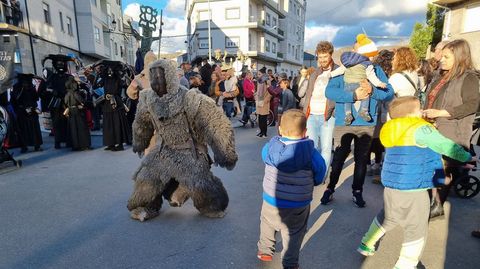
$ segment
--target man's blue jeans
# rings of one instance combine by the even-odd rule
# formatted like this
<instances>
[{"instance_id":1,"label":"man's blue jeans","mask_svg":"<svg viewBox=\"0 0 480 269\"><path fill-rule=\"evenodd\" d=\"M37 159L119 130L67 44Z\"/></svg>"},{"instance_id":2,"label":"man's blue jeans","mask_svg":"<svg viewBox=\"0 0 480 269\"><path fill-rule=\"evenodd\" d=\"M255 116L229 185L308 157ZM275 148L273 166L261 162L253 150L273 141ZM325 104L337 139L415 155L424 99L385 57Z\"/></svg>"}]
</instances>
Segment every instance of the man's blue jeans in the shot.
<instances>
[{"instance_id":1,"label":"man's blue jeans","mask_svg":"<svg viewBox=\"0 0 480 269\"><path fill-rule=\"evenodd\" d=\"M307 121L307 136L314 141L315 148L320 152L326 163L327 169L330 165L332 150L333 132L335 124L335 120L332 116L328 121L325 121L324 115L316 115L310 114Z\"/></svg>"}]
</instances>

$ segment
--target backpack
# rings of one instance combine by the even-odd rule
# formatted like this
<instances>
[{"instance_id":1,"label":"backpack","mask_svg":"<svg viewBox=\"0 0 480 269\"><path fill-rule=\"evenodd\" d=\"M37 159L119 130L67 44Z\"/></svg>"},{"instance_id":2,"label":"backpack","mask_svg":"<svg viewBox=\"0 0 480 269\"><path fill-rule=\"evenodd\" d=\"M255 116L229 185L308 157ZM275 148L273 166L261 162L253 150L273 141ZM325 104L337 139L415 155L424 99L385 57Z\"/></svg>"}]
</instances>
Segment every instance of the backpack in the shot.
<instances>
[{"instance_id":1,"label":"backpack","mask_svg":"<svg viewBox=\"0 0 480 269\"><path fill-rule=\"evenodd\" d=\"M423 107L425 103L426 99L426 94L419 86L415 84L409 76L403 72L399 73L402 74L410 83L414 88L415 89L415 93L414 96L418 98L420 101L421 107Z\"/></svg>"}]
</instances>

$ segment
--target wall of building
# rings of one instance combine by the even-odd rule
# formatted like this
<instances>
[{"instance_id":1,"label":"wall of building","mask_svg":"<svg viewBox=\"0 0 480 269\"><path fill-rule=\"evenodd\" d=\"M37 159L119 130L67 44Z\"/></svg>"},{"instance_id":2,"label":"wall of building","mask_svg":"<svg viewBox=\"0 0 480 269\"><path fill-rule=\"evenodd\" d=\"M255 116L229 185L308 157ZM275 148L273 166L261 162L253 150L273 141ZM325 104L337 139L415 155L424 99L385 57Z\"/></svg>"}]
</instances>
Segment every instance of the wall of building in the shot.
<instances>
[{"instance_id":1,"label":"wall of building","mask_svg":"<svg viewBox=\"0 0 480 269\"><path fill-rule=\"evenodd\" d=\"M465 16L467 9L472 8L480 8L480 1L468 1L468 2L452 8L450 15L450 24L445 23L444 28L444 33L445 39L450 40L458 39L462 38L468 41L470 46L473 60L476 68L480 70L480 18L473 22L478 24L477 31L466 31L466 20ZM448 22L448 19L445 21Z\"/></svg>"}]
</instances>

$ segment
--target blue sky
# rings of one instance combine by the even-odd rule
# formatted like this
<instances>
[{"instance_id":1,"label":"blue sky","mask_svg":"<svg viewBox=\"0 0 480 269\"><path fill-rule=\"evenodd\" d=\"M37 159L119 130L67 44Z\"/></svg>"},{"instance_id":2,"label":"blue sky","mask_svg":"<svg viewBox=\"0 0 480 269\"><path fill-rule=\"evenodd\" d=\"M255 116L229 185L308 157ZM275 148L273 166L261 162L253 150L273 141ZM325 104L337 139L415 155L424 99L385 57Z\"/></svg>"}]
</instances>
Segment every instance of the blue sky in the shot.
<instances>
[{"instance_id":1,"label":"blue sky","mask_svg":"<svg viewBox=\"0 0 480 269\"><path fill-rule=\"evenodd\" d=\"M354 41L356 35L365 31L379 45L392 45L401 41L406 42L416 22L424 22L426 9L428 0L307 0L305 36L305 50L312 50L320 40L329 40L337 47L350 46ZM125 13L133 17L138 16L140 4L149 5L158 9L163 9L164 23L163 35L176 35L186 33L186 23L184 17L185 0L122 0ZM184 38L168 38L162 41L162 48L171 51L184 49ZM386 35L390 38L380 38Z\"/></svg>"}]
</instances>

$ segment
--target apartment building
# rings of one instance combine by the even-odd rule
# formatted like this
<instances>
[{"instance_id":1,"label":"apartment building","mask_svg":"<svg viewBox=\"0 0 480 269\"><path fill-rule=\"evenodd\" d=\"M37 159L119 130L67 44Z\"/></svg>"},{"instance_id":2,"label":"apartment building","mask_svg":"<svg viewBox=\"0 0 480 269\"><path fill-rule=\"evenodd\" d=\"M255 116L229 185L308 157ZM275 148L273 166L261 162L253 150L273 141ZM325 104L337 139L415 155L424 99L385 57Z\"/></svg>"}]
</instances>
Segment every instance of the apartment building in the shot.
<instances>
[{"instance_id":1,"label":"apartment building","mask_svg":"<svg viewBox=\"0 0 480 269\"><path fill-rule=\"evenodd\" d=\"M212 58L215 50L227 51L230 56L234 58L239 50L249 58L245 64L254 69L259 69L264 66L277 72L285 72L290 75L295 75L303 63L303 51L306 1L289 0L212 0L208 1L198 0L187 0L185 7L186 14L188 43L187 58L191 61L199 57L203 58L208 57L209 52L208 31L208 23L210 16L211 48Z\"/></svg>"},{"instance_id":2,"label":"apartment building","mask_svg":"<svg viewBox=\"0 0 480 269\"><path fill-rule=\"evenodd\" d=\"M123 19L121 5L121 0L20 0L20 18L16 21L7 20L5 11L7 7L2 3L0 18L0 34L16 40L18 56L15 57L16 69L19 72L40 74L42 70L42 60L49 54L69 54L77 56L86 64L92 63L101 59L108 59L125 61L125 48L126 44L123 32Z\"/></svg>"},{"instance_id":3,"label":"apartment building","mask_svg":"<svg viewBox=\"0 0 480 269\"><path fill-rule=\"evenodd\" d=\"M445 17L443 32L443 40L450 40L462 38L469 42L475 67L479 70L480 66L480 0L471 0L467 1L461 0L435 0L431 3L441 6L447 10Z\"/></svg>"}]
</instances>

